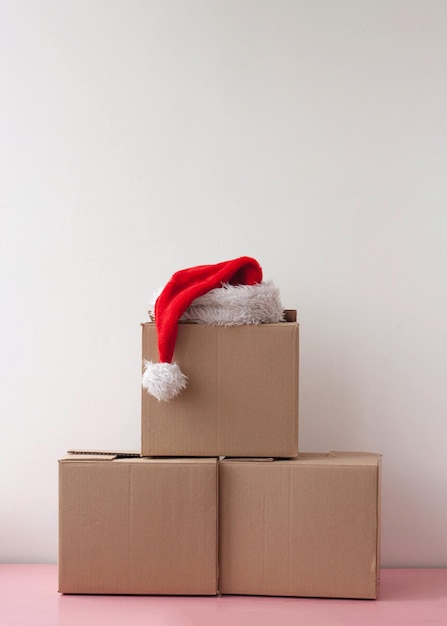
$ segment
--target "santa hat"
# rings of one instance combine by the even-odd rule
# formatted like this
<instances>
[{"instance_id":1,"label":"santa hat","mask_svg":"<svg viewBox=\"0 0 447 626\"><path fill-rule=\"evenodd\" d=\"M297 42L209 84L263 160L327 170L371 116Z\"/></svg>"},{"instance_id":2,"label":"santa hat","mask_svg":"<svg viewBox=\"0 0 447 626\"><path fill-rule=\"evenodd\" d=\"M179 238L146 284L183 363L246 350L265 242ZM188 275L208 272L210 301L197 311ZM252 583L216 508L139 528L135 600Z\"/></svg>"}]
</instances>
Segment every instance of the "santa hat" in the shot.
<instances>
[{"instance_id":1,"label":"santa hat","mask_svg":"<svg viewBox=\"0 0 447 626\"><path fill-rule=\"evenodd\" d=\"M278 289L270 282L262 282L262 269L255 259L248 257L240 257L236 259L212 265L204 265L181 270L175 273L156 299L150 313L155 320L158 341L159 363L144 361L143 387L158 400L170 400L177 396L186 386L187 378L181 371L177 363L172 362L178 330L178 321L185 321L214 325L234 325L282 322L283 310Z\"/></svg>"}]
</instances>

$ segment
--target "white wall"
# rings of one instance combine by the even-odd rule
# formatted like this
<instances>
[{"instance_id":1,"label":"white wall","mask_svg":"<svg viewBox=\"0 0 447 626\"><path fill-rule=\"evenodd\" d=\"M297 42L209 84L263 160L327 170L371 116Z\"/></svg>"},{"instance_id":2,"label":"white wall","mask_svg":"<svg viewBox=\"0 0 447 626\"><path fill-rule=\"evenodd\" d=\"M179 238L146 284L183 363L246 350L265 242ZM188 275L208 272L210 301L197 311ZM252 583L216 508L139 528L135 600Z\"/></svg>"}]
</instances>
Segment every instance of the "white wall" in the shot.
<instances>
[{"instance_id":1,"label":"white wall","mask_svg":"<svg viewBox=\"0 0 447 626\"><path fill-rule=\"evenodd\" d=\"M57 458L69 448L139 448L140 375L140 322L145 320L149 294L179 268L246 255L255 256L281 290L285 306L298 309L301 328L300 449L310 451L337 449L377 451L384 454L383 507L383 561L385 566L447 566L446 342L447 54L447 3L441 0L79 0L1 0L0 5L0 127L1 379L2 451L0 457L0 560L6 562L54 562L57 557Z\"/></svg>"}]
</instances>

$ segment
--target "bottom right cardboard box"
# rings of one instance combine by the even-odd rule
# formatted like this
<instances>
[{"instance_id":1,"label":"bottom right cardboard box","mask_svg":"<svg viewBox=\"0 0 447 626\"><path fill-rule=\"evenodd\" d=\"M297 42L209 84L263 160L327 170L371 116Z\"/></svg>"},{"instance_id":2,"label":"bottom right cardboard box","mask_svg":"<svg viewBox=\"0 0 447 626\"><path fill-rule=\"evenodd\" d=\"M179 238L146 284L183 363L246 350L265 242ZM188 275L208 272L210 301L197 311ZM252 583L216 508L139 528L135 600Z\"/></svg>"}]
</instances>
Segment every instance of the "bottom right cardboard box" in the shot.
<instances>
[{"instance_id":1,"label":"bottom right cardboard box","mask_svg":"<svg viewBox=\"0 0 447 626\"><path fill-rule=\"evenodd\" d=\"M367 453L332 452L325 454L300 454L298 458L287 460L255 459L224 459L220 464L220 562L219 567L220 593L258 595L370 599L377 598L380 566L380 455Z\"/></svg>"}]
</instances>

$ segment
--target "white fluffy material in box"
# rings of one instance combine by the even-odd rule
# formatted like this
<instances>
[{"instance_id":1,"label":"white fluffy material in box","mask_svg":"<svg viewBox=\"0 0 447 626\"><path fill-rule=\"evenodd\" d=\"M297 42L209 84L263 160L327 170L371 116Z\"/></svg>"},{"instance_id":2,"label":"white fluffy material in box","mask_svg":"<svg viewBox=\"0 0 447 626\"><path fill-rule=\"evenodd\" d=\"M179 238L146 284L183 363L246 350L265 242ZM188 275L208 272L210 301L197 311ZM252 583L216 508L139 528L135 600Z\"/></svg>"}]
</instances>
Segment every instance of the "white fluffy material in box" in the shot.
<instances>
[{"instance_id":1,"label":"white fluffy material in box","mask_svg":"<svg viewBox=\"0 0 447 626\"><path fill-rule=\"evenodd\" d=\"M145 359L144 364L144 371L142 379L142 384L149 394L153 396L158 400L169 401L176 397L187 385L187 377L181 371L177 363L154 363Z\"/></svg>"},{"instance_id":2,"label":"white fluffy material in box","mask_svg":"<svg viewBox=\"0 0 447 626\"><path fill-rule=\"evenodd\" d=\"M222 325L227 326L249 324L274 323L283 321L284 316L279 290L272 281L267 281L254 285L237 285L223 284L222 287L211 290L204 295L194 300L178 321L212 325ZM154 309L156 300L161 292L156 292L153 296L150 305L149 313L154 319Z\"/></svg>"}]
</instances>

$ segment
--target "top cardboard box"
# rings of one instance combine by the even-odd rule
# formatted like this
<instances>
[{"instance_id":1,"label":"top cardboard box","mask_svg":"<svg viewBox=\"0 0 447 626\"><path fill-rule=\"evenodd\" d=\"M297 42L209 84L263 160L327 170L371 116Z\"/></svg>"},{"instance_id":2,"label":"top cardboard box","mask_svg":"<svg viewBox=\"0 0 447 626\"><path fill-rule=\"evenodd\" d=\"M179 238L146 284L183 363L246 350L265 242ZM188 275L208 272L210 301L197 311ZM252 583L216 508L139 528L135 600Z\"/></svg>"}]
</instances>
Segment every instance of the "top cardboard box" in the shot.
<instances>
[{"instance_id":1,"label":"top cardboard box","mask_svg":"<svg viewBox=\"0 0 447 626\"><path fill-rule=\"evenodd\" d=\"M188 387L177 397L169 402L159 402L142 389L142 456L183 456L296 457L298 452L298 365L299 329L296 319L296 311L285 311L285 322L268 324L225 327L180 323L174 358L188 378ZM157 336L155 323L142 323L142 359L158 361Z\"/></svg>"}]
</instances>

